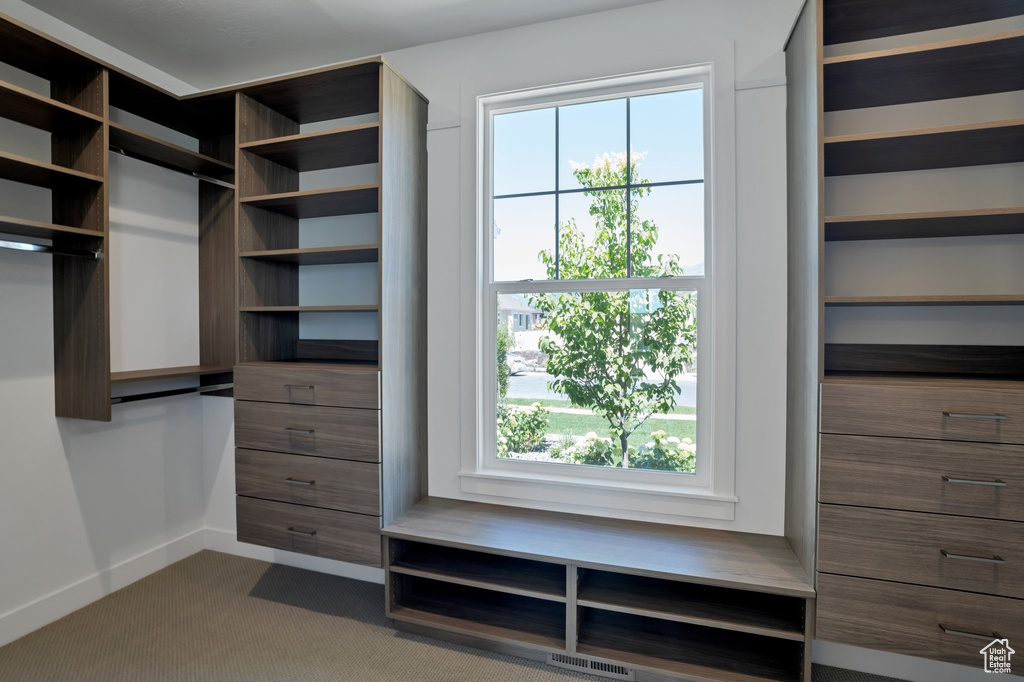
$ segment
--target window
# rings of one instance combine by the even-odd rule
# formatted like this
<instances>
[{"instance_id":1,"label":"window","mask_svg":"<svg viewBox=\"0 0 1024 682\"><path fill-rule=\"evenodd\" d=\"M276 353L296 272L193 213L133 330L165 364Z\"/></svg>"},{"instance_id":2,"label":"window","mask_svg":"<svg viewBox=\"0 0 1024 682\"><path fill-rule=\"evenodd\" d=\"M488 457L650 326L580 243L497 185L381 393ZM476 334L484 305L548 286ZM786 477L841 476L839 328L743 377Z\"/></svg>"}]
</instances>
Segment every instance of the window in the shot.
<instances>
[{"instance_id":1,"label":"window","mask_svg":"<svg viewBox=\"0 0 1024 682\"><path fill-rule=\"evenodd\" d=\"M481 98L481 171L480 385L478 473L705 489L711 487L710 429L713 346L709 312L713 303L710 206L710 67L703 67L557 89Z\"/></svg>"}]
</instances>

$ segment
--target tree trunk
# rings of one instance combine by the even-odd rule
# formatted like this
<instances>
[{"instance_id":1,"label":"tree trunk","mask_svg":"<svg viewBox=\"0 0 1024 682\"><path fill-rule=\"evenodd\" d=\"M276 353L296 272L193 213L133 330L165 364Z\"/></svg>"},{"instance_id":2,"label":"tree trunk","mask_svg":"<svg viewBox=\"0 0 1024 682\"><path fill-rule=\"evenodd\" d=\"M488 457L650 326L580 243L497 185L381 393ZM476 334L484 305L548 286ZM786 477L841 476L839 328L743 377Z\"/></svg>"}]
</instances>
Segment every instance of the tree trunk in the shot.
<instances>
[{"instance_id":1,"label":"tree trunk","mask_svg":"<svg viewBox=\"0 0 1024 682\"><path fill-rule=\"evenodd\" d=\"M629 468L628 441L628 436L624 431L619 435L620 440L620 444L622 452L623 457L622 464L622 468Z\"/></svg>"}]
</instances>

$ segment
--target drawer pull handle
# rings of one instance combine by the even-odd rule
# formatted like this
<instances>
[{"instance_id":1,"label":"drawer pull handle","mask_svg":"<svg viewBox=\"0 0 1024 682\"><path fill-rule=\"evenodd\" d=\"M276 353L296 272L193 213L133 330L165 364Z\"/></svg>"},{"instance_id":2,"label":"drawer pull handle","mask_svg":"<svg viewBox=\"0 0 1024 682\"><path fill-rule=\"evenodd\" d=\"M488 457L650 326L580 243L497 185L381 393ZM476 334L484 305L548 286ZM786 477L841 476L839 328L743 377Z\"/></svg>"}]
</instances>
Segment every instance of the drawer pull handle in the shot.
<instances>
[{"instance_id":1,"label":"drawer pull handle","mask_svg":"<svg viewBox=\"0 0 1024 682\"><path fill-rule=\"evenodd\" d=\"M295 479L290 477L284 480L288 484L294 485L309 486L315 486L315 480L308 480L310 481Z\"/></svg>"},{"instance_id":2,"label":"drawer pull handle","mask_svg":"<svg viewBox=\"0 0 1024 682\"><path fill-rule=\"evenodd\" d=\"M312 390L316 387L313 385L306 385L286 384L284 388L291 389L295 389Z\"/></svg>"},{"instance_id":3,"label":"drawer pull handle","mask_svg":"<svg viewBox=\"0 0 1024 682\"><path fill-rule=\"evenodd\" d=\"M304 537L311 538L315 536L317 532L316 530L312 530L306 531L297 529L293 527L290 527L285 530L289 534Z\"/></svg>"},{"instance_id":4,"label":"drawer pull handle","mask_svg":"<svg viewBox=\"0 0 1024 682\"><path fill-rule=\"evenodd\" d=\"M1005 559L994 554L992 557L983 557L951 553L944 549L940 549L941 554L948 559L964 560L984 563L999 564L1005 563Z\"/></svg>"},{"instance_id":5,"label":"drawer pull handle","mask_svg":"<svg viewBox=\"0 0 1024 682\"><path fill-rule=\"evenodd\" d=\"M989 641L993 639L1001 639L1001 637L998 633L994 632L987 634L979 634L950 628L945 625L940 623L939 626L943 633L949 635Z\"/></svg>"},{"instance_id":6,"label":"drawer pull handle","mask_svg":"<svg viewBox=\"0 0 1024 682\"><path fill-rule=\"evenodd\" d=\"M294 433L306 435L312 435L315 433L314 429L304 429L289 427L285 427L283 431L290 433Z\"/></svg>"},{"instance_id":7,"label":"drawer pull handle","mask_svg":"<svg viewBox=\"0 0 1024 682\"><path fill-rule=\"evenodd\" d=\"M1000 421L1009 419L1008 415L997 414L981 414L967 413L943 412L944 416L949 418L964 419L993 420Z\"/></svg>"},{"instance_id":8,"label":"drawer pull handle","mask_svg":"<svg viewBox=\"0 0 1024 682\"><path fill-rule=\"evenodd\" d=\"M968 479L954 478L949 476L943 475L942 478L946 483L977 485L999 487L1007 487L1007 483L999 479L989 480Z\"/></svg>"}]
</instances>

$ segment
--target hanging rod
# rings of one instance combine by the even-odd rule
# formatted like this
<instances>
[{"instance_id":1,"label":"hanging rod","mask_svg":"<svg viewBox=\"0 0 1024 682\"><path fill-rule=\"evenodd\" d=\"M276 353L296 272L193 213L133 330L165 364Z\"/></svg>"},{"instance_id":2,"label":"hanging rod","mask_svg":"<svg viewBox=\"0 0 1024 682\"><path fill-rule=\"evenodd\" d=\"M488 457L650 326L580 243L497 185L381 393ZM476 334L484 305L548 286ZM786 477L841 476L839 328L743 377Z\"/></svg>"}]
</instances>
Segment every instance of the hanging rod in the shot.
<instances>
[{"instance_id":1,"label":"hanging rod","mask_svg":"<svg viewBox=\"0 0 1024 682\"><path fill-rule=\"evenodd\" d=\"M111 398L111 405L115 405L145 400L197 393L202 394L233 388L233 383L225 383L216 385L200 386L136 394Z\"/></svg>"},{"instance_id":2,"label":"hanging rod","mask_svg":"<svg viewBox=\"0 0 1024 682\"><path fill-rule=\"evenodd\" d=\"M110 145L110 151L114 152L126 157L138 159L170 170L174 170L181 173L209 183L230 189L235 189L235 185L226 181L222 180L194 171L177 168L161 163L156 163L150 158L140 154L131 153L122 148L115 145Z\"/></svg>"},{"instance_id":3,"label":"hanging rod","mask_svg":"<svg viewBox=\"0 0 1024 682\"><path fill-rule=\"evenodd\" d=\"M51 254L56 255L79 257L95 260L100 258L100 252L91 250L62 248L57 246L50 246L31 243L4 240L0 240L0 248L21 251Z\"/></svg>"}]
</instances>

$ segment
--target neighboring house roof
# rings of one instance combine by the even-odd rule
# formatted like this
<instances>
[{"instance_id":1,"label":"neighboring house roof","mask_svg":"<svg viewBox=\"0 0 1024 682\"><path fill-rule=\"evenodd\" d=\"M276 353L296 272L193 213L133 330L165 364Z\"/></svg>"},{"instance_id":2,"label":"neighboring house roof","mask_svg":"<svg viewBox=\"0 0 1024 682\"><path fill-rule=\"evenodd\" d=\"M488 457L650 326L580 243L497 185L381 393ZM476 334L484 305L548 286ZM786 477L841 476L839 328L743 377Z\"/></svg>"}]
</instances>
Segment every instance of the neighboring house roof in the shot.
<instances>
[{"instance_id":1,"label":"neighboring house roof","mask_svg":"<svg viewBox=\"0 0 1024 682\"><path fill-rule=\"evenodd\" d=\"M541 313L540 309L531 306L523 296L516 294L498 294L498 308L499 312L527 313Z\"/></svg>"}]
</instances>

